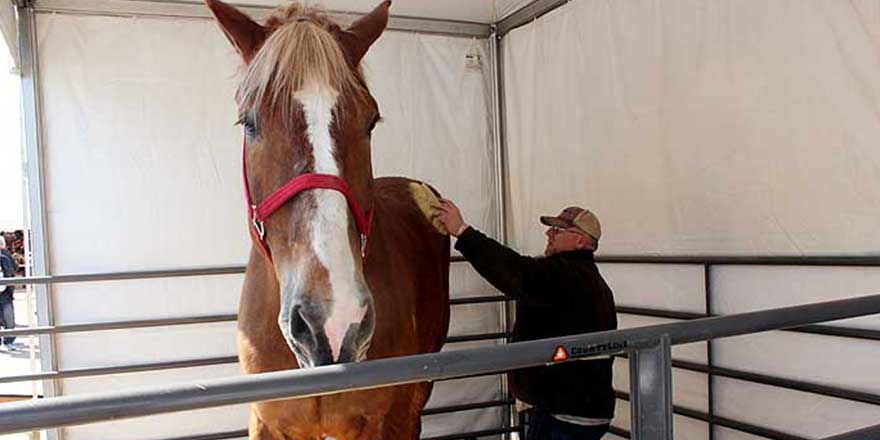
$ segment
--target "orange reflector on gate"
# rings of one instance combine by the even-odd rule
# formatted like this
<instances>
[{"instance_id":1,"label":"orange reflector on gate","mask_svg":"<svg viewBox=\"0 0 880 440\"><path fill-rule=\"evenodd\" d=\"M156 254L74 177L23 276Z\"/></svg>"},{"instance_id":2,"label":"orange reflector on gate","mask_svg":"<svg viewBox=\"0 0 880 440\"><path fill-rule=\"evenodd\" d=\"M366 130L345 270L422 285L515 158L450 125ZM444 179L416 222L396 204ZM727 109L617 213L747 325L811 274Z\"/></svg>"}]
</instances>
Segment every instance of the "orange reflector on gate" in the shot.
<instances>
[{"instance_id":1,"label":"orange reflector on gate","mask_svg":"<svg viewBox=\"0 0 880 440\"><path fill-rule=\"evenodd\" d=\"M552 360L555 362L559 362L567 360L569 357L569 355L563 346L559 345L555 350Z\"/></svg>"}]
</instances>

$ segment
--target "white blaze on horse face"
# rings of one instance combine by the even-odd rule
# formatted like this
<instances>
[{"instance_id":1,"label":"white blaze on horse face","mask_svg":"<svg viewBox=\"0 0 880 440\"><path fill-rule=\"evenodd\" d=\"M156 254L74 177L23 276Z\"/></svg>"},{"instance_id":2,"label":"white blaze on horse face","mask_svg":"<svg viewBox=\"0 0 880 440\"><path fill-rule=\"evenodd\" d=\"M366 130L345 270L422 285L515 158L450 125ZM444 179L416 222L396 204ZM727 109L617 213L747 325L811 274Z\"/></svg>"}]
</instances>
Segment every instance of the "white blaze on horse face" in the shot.
<instances>
[{"instance_id":1,"label":"white blaze on horse face","mask_svg":"<svg viewBox=\"0 0 880 440\"><path fill-rule=\"evenodd\" d=\"M343 341L350 326L361 324L367 310L361 288L365 283L358 281L355 256L348 239L349 209L345 198L339 191L318 189L314 191L317 204L315 215L310 224L311 247L320 262L326 269L329 277L332 299L324 329L328 339L334 360L338 359ZM330 131L333 118L333 110L337 102L338 92L325 85L310 83L294 95L302 106L307 129L307 136L312 146L316 173L340 176L340 171L334 156L335 146Z\"/></svg>"}]
</instances>

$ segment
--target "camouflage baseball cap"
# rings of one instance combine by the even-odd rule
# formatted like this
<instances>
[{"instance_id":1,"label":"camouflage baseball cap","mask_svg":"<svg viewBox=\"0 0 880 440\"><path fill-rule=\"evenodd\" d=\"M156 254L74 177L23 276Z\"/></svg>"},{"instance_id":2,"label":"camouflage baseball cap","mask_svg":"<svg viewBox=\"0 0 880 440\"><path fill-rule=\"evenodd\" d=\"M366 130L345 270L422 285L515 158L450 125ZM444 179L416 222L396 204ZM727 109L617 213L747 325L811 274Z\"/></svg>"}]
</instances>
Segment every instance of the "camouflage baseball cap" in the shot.
<instances>
[{"instance_id":1,"label":"camouflage baseball cap","mask_svg":"<svg viewBox=\"0 0 880 440\"><path fill-rule=\"evenodd\" d=\"M559 215L554 217L548 216L540 216L540 222L548 226L562 228L575 227L598 241L601 236L601 227L598 218L590 211L576 206L572 206L564 209Z\"/></svg>"}]
</instances>

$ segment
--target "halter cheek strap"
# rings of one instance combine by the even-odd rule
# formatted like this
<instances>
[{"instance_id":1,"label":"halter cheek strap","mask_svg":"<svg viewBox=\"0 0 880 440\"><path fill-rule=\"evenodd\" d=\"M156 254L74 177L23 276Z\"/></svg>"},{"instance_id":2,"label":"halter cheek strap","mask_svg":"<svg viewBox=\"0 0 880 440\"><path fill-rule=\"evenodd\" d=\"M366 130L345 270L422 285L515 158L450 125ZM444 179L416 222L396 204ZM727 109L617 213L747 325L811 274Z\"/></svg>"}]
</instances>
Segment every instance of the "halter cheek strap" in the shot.
<instances>
[{"instance_id":1,"label":"halter cheek strap","mask_svg":"<svg viewBox=\"0 0 880 440\"><path fill-rule=\"evenodd\" d=\"M244 186L247 203L251 234L267 257L272 261L272 256L266 241L266 232L264 222L275 212L287 202L303 191L313 189L326 189L338 191L344 196L353 215L359 232L362 258L366 261L366 252L369 235L375 210L372 205L365 215L345 180L336 176L325 174L310 173L297 176L275 191L258 205L252 201L247 174L247 153L245 141L243 141L242 159Z\"/></svg>"}]
</instances>

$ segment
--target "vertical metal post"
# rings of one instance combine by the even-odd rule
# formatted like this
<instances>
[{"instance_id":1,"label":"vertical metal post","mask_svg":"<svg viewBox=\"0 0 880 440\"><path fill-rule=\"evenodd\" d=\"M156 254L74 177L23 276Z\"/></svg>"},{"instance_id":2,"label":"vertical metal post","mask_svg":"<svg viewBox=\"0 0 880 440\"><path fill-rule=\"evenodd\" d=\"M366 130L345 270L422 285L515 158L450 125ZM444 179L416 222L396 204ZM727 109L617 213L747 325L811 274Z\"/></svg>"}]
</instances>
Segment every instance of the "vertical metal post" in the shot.
<instances>
[{"instance_id":1,"label":"vertical metal post","mask_svg":"<svg viewBox=\"0 0 880 440\"><path fill-rule=\"evenodd\" d=\"M495 174L496 226L498 241L507 244L508 240L506 226L505 180L503 138L504 138L502 121L503 113L502 69L500 49L500 38L493 24L491 34L489 38L489 51L491 71L490 77L491 97L490 110L492 114L492 142ZM504 332L510 331L511 313L509 303L505 301L500 303L499 317L500 325ZM519 421L515 406L505 406L504 427L518 426ZM501 374L500 379L501 394L508 399L510 395L506 374ZM505 438L518 438L516 433L505 434Z\"/></svg>"},{"instance_id":2,"label":"vertical metal post","mask_svg":"<svg viewBox=\"0 0 880 440\"><path fill-rule=\"evenodd\" d=\"M707 347L707 402L708 424L708 440L715 440L714 383L715 378L713 370L714 364L713 341L710 339L706 341ZM713 315L712 299L711 270L711 263L706 263L703 265L705 302L705 313L709 316Z\"/></svg>"},{"instance_id":3,"label":"vertical metal post","mask_svg":"<svg viewBox=\"0 0 880 440\"><path fill-rule=\"evenodd\" d=\"M17 7L21 65L21 88L23 136L25 142L27 206L27 221L28 227L26 244L31 259L31 275L37 276L50 275L47 227L45 213L45 194L43 168L43 154L39 78L36 33L36 21L34 11L28 7ZM51 291L47 285L34 286L37 304L38 325L43 326L50 326L54 325ZM44 335L40 337L41 356L40 354L42 371L57 371L54 340L52 335ZM53 380L44 380L43 385L43 392L46 397L52 397L59 394L59 384ZM48 439L58 439L58 430L48 430Z\"/></svg>"},{"instance_id":4,"label":"vertical metal post","mask_svg":"<svg viewBox=\"0 0 880 440\"><path fill-rule=\"evenodd\" d=\"M668 335L664 335L659 338L637 343L629 356L630 361L631 391L631 434L633 440L673 440L673 422L671 360L671 347Z\"/></svg>"}]
</instances>

